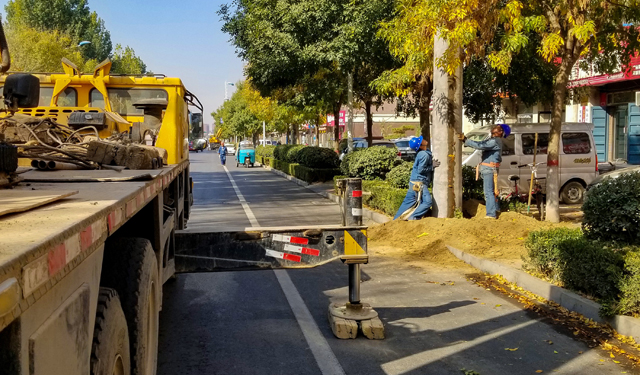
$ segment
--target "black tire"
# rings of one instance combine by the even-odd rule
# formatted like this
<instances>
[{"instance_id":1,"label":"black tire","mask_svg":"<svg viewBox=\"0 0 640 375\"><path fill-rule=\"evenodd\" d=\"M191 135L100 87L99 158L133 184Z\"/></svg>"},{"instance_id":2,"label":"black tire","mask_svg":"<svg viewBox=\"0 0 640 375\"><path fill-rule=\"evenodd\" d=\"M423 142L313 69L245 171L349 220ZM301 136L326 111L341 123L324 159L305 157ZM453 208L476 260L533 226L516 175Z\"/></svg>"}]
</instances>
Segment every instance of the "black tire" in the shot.
<instances>
[{"instance_id":1,"label":"black tire","mask_svg":"<svg viewBox=\"0 0 640 375\"><path fill-rule=\"evenodd\" d=\"M105 255L105 264L110 266L110 271L105 274L109 278L103 281L103 285L115 288L119 293L122 306L128 324L131 353L131 375L152 375L156 374L157 360L159 317L161 291L161 285L158 270L156 255L151 244L147 239L137 238L120 238L109 242Z\"/></svg>"},{"instance_id":2,"label":"black tire","mask_svg":"<svg viewBox=\"0 0 640 375\"><path fill-rule=\"evenodd\" d=\"M90 361L90 375L131 375L131 370L129 343L129 339L126 319L122 309L118 295L114 289L106 288L100 288L92 344L92 351Z\"/></svg>"},{"instance_id":3,"label":"black tire","mask_svg":"<svg viewBox=\"0 0 640 375\"><path fill-rule=\"evenodd\" d=\"M571 181L565 185L562 189L560 194L562 202L566 204L579 204L583 202L585 190L584 186L580 182L576 181Z\"/></svg>"}]
</instances>

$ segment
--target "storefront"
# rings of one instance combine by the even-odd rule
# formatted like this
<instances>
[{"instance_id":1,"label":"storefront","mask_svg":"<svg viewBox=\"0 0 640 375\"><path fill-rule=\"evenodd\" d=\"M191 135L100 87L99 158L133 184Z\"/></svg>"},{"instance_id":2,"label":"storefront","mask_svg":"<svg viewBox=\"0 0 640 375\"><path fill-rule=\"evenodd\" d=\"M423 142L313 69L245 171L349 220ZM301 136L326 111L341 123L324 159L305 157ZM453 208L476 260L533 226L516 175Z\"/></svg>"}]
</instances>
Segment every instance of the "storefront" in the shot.
<instances>
[{"instance_id":1,"label":"storefront","mask_svg":"<svg viewBox=\"0 0 640 375\"><path fill-rule=\"evenodd\" d=\"M619 159L626 160L631 164L640 164L640 110L638 106L640 99L640 56L631 59L629 66L617 73L609 75L597 74L592 67L585 71L576 66L573 70L569 85L570 88L579 87L590 87L590 94L581 103L570 105L568 109L575 117L575 122L592 122L594 126L594 137L599 161L613 161Z\"/></svg>"}]
</instances>

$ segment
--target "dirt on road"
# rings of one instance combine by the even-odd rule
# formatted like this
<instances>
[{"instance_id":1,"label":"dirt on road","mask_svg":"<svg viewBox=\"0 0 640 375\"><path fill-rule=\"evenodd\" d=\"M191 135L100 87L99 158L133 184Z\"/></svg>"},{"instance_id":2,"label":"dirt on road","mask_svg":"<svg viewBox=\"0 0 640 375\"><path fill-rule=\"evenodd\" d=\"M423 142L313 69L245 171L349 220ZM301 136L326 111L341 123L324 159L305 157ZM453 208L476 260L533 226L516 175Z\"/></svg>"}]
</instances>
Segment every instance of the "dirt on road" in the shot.
<instances>
[{"instance_id":1,"label":"dirt on road","mask_svg":"<svg viewBox=\"0 0 640 375\"><path fill-rule=\"evenodd\" d=\"M415 221L394 221L369 228L369 246L372 253L387 256L402 257L408 261L433 263L450 267L464 267L464 263L451 254L445 246L448 245L481 257L516 266L521 265L522 257L527 254L524 243L530 231L550 228L559 226L576 227L576 224L570 223L553 224L539 221L532 217L513 212L502 213L497 220L486 219L484 206L480 205L472 212L475 216L464 218L439 219L430 217Z\"/></svg>"}]
</instances>

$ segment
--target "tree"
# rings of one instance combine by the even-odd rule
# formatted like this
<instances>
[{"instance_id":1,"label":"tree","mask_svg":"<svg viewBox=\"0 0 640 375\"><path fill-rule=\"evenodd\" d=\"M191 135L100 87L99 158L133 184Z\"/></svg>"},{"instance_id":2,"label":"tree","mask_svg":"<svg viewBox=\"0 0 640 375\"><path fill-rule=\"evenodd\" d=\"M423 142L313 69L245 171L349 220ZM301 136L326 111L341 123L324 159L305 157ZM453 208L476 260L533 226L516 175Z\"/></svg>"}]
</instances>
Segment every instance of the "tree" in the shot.
<instances>
[{"instance_id":1,"label":"tree","mask_svg":"<svg viewBox=\"0 0 640 375\"><path fill-rule=\"evenodd\" d=\"M448 48L443 57L436 63L451 73L463 62L458 52L463 49L468 57L474 56L485 57L492 67L503 73L508 72L513 63L513 56L530 42L529 33L537 34L540 39L539 54L547 61L558 62L553 84L552 117L547 162L548 203L547 220L559 222L559 197L558 154L560 142L561 116L567 93L567 84L571 70L581 57L588 61L595 61L598 69L605 72L615 70L620 62L627 64L631 56L635 55L640 47L639 30L634 26L640 19L640 3L636 0L623 0L615 2L603 0L576 1L566 0L531 0L526 2L519 0L491 0L487 1L447 0L435 2L427 1L399 0L400 6L409 7L416 17L413 25L424 33L424 40L432 39L438 32L448 43ZM499 48L487 52L486 48L501 30ZM425 52L420 50L418 56Z\"/></svg>"},{"instance_id":2,"label":"tree","mask_svg":"<svg viewBox=\"0 0 640 375\"><path fill-rule=\"evenodd\" d=\"M147 71L146 66L140 57L136 56L135 51L131 47L127 46L123 48L120 44L117 44L112 57L112 67L111 71L115 73L126 74L145 74Z\"/></svg>"},{"instance_id":3,"label":"tree","mask_svg":"<svg viewBox=\"0 0 640 375\"><path fill-rule=\"evenodd\" d=\"M81 69L86 69L85 61L72 38L64 33L59 31L39 31L35 29L23 26L12 26L5 29L10 51L12 62L12 70L16 71L33 72L62 72L62 67L61 62L62 58L67 58Z\"/></svg>"},{"instance_id":4,"label":"tree","mask_svg":"<svg viewBox=\"0 0 640 375\"><path fill-rule=\"evenodd\" d=\"M7 14L7 20L9 24L29 27L41 31L59 31L69 36L77 43L86 40L92 43L84 47L81 52L86 60L94 59L100 61L109 57L112 49L110 34L105 28L103 20L98 17L96 13L90 11L87 0L10 0L5 7Z\"/></svg>"}]
</instances>

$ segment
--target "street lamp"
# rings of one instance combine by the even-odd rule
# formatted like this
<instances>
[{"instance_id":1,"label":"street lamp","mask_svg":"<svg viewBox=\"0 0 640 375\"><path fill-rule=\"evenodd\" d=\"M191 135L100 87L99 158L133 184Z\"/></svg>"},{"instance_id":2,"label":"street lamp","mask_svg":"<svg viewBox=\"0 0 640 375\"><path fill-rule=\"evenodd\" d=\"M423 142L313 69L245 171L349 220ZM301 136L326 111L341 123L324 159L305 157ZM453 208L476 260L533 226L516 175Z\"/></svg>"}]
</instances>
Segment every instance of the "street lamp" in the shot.
<instances>
[{"instance_id":1,"label":"street lamp","mask_svg":"<svg viewBox=\"0 0 640 375\"><path fill-rule=\"evenodd\" d=\"M91 44L91 42L89 41L81 41L80 43L79 41L78 47L80 47Z\"/></svg>"},{"instance_id":2,"label":"street lamp","mask_svg":"<svg viewBox=\"0 0 640 375\"><path fill-rule=\"evenodd\" d=\"M225 101L228 100L228 92L227 87L230 86L235 86L235 84L230 82L225 81Z\"/></svg>"}]
</instances>

